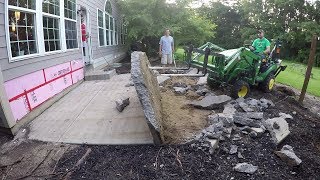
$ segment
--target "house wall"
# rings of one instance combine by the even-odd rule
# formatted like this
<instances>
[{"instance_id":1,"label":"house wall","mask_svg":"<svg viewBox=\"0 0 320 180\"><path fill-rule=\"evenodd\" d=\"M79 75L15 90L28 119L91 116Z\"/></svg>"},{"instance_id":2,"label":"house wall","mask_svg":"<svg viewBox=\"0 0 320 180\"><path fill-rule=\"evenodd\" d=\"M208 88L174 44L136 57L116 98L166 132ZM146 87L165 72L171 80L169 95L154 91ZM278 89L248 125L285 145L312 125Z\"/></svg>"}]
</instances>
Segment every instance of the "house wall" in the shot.
<instances>
[{"instance_id":1,"label":"house wall","mask_svg":"<svg viewBox=\"0 0 320 180\"><path fill-rule=\"evenodd\" d=\"M0 110L0 127L11 128L28 114L31 113L45 102L58 94L63 92L66 88L76 84L84 78L84 63L82 59L82 53L80 41L81 40L80 21L80 17L78 14L77 23L77 31L79 48L62 52L63 51L42 55L38 55L14 62L9 62L7 45L6 26L6 0L0 0L0 64L1 70L0 79L1 83L0 90L1 105ZM101 65L105 63L120 60L125 54L125 50L124 45L103 47L99 47L98 41L97 18L97 7L104 7L105 1L101 0L85 1L87 0L77 0L77 10L81 5L90 11L90 16L91 28L90 33L92 40L93 63L97 66ZM113 15L116 19L119 14L114 2L112 0L113 10Z\"/></svg>"}]
</instances>

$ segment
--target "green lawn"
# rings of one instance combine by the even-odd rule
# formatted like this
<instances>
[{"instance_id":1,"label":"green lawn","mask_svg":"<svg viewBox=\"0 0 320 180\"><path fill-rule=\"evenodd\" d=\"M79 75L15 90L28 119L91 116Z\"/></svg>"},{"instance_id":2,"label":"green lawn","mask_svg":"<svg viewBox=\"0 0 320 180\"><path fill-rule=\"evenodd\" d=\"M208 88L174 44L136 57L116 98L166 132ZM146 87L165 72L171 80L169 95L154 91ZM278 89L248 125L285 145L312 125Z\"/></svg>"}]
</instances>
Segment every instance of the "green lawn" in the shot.
<instances>
[{"instance_id":1,"label":"green lawn","mask_svg":"<svg viewBox=\"0 0 320 180\"><path fill-rule=\"evenodd\" d=\"M306 65L292 62L288 61L285 61L281 63L288 66L286 70L280 73L278 77L277 78L277 82L281 83L282 84L288 85L297 89L301 90L303 85L305 76L304 75L306 71ZM307 91L310 94L320 97L320 68L316 68L314 67L312 71L313 76L310 79ZM182 60L183 58L184 51L182 48L178 48L175 53L175 56L177 60Z\"/></svg>"},{"instance_id":2,"label":"green lawn","mask_svg":"<svg viewBox=\"0 0 320 180\"><path fill-rule=\"evenodd\" d=\"M306 71L306 65L302 64L285 61L285 62L281 63L288 66L286 70L280 73L278 77L277 78L277 82L291 86L297 89L301 90L302 87L304 82L305 75L304 75ZM309 93L316 96L320 96L320 68L313 68L312 73L313 75L310 80L309 83L307 91Z\"/></svg>"}]
</instances>

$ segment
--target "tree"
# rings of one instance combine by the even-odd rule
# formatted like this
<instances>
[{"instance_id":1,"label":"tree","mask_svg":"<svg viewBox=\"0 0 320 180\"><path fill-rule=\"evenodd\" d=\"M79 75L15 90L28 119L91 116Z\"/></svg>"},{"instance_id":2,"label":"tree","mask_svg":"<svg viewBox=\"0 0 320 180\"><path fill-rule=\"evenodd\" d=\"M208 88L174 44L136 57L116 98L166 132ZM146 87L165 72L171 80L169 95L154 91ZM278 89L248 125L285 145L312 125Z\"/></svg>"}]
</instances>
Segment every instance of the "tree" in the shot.
<instances>
[{"instance_id":1,"label":"tree","mask_svg":"<svg viewBox=\"0 0 320 180\"><path fill-rule=\"evenodd\" d=\"M179 0L172 4L166 3L166 0L150 0L146 1L136 0L121 0L119 2L122 14L124 14L128 25L128 36L129 42L141 41L147 45L147 53L150 55L154 55L158 50L158 46L159 40L162 35L165 28L169 28L174 36L176 45L181 45L191 43L198 45L202 44L210 38L214 37L216 27L213 23L206 19L197 15L193 8L188 8L189 0Z\"/></svg>"}]
</instances>

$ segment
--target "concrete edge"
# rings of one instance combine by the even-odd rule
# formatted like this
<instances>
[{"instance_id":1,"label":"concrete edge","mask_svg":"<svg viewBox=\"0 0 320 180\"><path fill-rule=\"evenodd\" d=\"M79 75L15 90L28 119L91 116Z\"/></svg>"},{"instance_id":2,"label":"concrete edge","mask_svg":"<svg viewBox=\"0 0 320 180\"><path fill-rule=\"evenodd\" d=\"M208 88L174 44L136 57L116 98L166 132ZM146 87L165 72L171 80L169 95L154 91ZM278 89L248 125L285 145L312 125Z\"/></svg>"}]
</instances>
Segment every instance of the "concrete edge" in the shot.
<instances>
[{"instance_id":1,"label":"concrete edge","mask_svg":"<svg viewBox=\"0 0 320 180\"><path fill-rule=\"evenodd\" d=\"M133 52L131 55L131 76L140 102L143 108L143 112L144 112L147 124L151 132L153 138L154 144L158 144L156 145L162 144L161 131L160 125L156 118L156 114L153 106L152 106L150 94L143 76L144 73L141 70L141 57L139 56L147 56L142 52Z\"/></svg>"},{"instance_id":2,"label":"concrete edge","mask_svg":"<svg viewBox=\"0 0 320 180\"><path fill-rule=\"evenodd\" d=\"M59 100L70 92L81 84L85 80L82 80L67 88L60 93L54 96L46 101L38 107L34 109L20 120L11 128L12 129L0 127L0 132L2 132L8 134L15 135L22 127L26 126L37 117L42 114L45 110L52 106L55 102L59 101Z\"/></svg>"}]
</instances>

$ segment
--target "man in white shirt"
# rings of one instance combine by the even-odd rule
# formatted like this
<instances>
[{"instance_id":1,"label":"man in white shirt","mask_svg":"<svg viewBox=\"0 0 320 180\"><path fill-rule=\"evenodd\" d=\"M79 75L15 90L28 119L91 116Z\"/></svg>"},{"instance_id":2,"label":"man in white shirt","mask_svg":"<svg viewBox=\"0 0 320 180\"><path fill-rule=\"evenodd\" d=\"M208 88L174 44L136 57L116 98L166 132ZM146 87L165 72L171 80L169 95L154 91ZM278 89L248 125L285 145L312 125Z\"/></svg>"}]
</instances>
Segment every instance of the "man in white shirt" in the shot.
<instances>
[{"instance_id":1,"label":"man in white shirt","mask_svg":"<svg viewBox=\"0 0 320 180\"><path fill-rule=\"evenodd\" d=\"M173 60L173 54L172 54L174 51L174 40L172 36L170 36L170 30L168 29L166 29L164 33L164 36L162 36L159 43L160 47L159 48L159 54L161 57L161 63L165 65L168 64L172 64Z\"/></svg>"}]
</instances>

